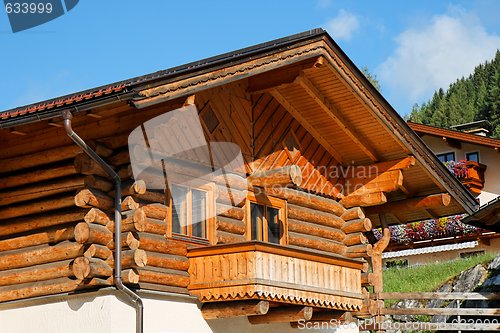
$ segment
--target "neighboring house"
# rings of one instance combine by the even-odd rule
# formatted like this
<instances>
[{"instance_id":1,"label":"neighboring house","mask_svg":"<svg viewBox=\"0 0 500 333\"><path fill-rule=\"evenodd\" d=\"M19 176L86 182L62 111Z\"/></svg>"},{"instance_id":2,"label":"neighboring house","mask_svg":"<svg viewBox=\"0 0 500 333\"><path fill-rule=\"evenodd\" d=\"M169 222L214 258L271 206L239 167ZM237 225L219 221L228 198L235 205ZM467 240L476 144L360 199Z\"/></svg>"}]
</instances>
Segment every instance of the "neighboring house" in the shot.
<instances>
[{"instance_id":1,"label":"neighboring house","mask_svg":"<svg viewBox=\"0 0 500 333\"><path fill-rule=\"evenodd\" d=\"M387 225L427 218L430 210L437 217L476 212L478 205L468 190L449 172L325 32L319 29L166 70L0 113L0 320L3 331L10 332L173 332L271 332L298 329L304 320L314 323L349 315L360 316L377 315L366 286L373 286L376 292L382 291L382 253L389 240ZM369 244L364 234L375 226L384 227L383 239Z\"/></svg>"},{"instance_id":2,"label":"neighboring house","mask_svg":"<svg viewBox=\"0 0 500 333\"><path fill-rule=\"evenodd\" d=\"M452 127L455 129L446 129L410 122L408 124L437 156L477 198L483 208L492 204L500 195L500 140L488 137L489 123L485 120ZM493 226L493 221L482 222L476 218L473 226L462 223L460 216L433 220L393 227L393 240L384 254L384 260L387 266L395 263L412 265L445 260L449 260L487 252L500 253L500 235L497 227ZM470 224L471 219L467 217L466 222Z\"/></svg>"}]
</instances>

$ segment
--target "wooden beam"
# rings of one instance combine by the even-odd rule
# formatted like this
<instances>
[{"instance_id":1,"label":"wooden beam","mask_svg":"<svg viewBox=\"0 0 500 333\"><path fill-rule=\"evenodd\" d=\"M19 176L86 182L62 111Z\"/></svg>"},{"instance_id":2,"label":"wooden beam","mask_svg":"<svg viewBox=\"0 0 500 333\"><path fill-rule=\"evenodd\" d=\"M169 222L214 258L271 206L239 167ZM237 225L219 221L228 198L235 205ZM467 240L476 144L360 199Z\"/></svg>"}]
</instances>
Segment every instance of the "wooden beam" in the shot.
<instances>
[{"instance_id":1,"label":"wooden beam","mask_svg":"<svg viewBox=\"0 0 500 333\"><path fill-rule=\"evenodd\" d=\"M360 175L360 174L368 176L368 175L384 173L385 172L399 170L407 169L415 165L416 161L415 157L411 156L402 159L398 159L392 160L366 165L353 166L349 166L349 170L345 170L345 174L348 176L351 175Z\"/></svg>"},{"instance_id":2,"label":"wooden beam","mask_svg":"<svg viewBox=\"0 0 500 333\"><path fill-rule=\"evenodd\" d=\"M271 186L275 186L282 185L280 186L293 185L299 186L302 182L302 173L300 169L297 165L291 165L279 168L270 170L262 171L254 173L247 178L247 180L251 186L258 186L262 187Z\"/></svg>"},{"instance_id":3,"label":"wooden beam","mask_svg":"<svg viewBox=\"0 0 500 333\"><path fill-rule=\"evenodd\" d=\"M237 301L219 302L207 303L203 304L201 311L204 319L208 320L215 319L236 317L247 316L264 315L268 313L269 307L269 301L253 300L249 300L247 301Z\"/></svg>"},{"instance_id":4,"label":"wooden beam","mask_svg":"<svg viewBox=\"0 0 500 333\"><path fill-rule=\"evenodd\" d=\"M341 164L344 164L345 162L342 157L334 147L307 121L295 107L293 107L277 89L272 89L268 92L299 122L327 151Z\"/></svg>"},{"instance_id":5,"label":"wooden beam","mask_svg":"<svg viewBox=\"0 0 500 333\"><path fill-rule=\"evenodd\" d=\"M357 206L362 207L376 206L381 205L386 203L387 201L386 195L382 192L374 192L376 193L360 194L353 194L346 196L340 200L340 204L342 204L345 208L349 208Z\"/></svg>"},{"instance_id":6,"label":"wooden beam","mask_svg":"<svg viewBox=\"0 0 500 333\"><path fill-rule=\"evenodd\" d=\"M373 148L367 144L368 140L364 140L362 136L349 125L347 120L343 116L341 112L329 101L327 97L323 95L305 75L303 72L298 77L296 81L330 117L334 120L341 129L372 161L377 161L379 160Z\"/></svg>"},{"instance_id":7,"label":"wooden beam","mask_svg":"<svg viewBox=\"0 0 500 333\"><path fill-rule=\"evenodd\" d=\"M276 323L297 322L301 320L307 321L311 319L313 314L313 308L308 306L302 307L294 307L281 307L270 309L268 313L264 315L260 316L252 316L247 318L251 324L267 324Z\"/></svg>"},{"instance_id":8,"label":"wooden beam","mask_svg":"<svg viewBox=\"0 0 500 333\"><path fill-rule=\"evenodd\" d=\"M395 201L378 207L368 208L366 210L367 215L378 213L394 213L407 211L420 210L433 209L442 207L446 207L450 204L451 200L451 195L443 193L441 194L436 194L427 196L411 198L411 199Z\"/></svg>"},{"instance_id":9,"label":"wooden beam","mask_svg":"<svg viewBox=\"0 0 500 333\"><path fill-rule=\"evenodd\" d=\"M401 170L392 170L394 171L389 171L376 175L371 175L365 178L349 178L345 180L344 187L344 194L348 196L349 194L358 195L380 192L392 192L398 190L403 183L403 175Z\"/></svg>"}]
</instances>

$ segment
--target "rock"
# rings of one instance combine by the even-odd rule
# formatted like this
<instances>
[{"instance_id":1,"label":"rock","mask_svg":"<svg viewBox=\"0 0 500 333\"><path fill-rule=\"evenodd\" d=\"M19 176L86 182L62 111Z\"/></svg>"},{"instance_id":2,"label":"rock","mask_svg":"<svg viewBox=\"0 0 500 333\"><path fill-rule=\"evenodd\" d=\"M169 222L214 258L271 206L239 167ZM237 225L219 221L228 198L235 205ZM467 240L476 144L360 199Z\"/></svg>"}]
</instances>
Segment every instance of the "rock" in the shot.
<instances>
[{"instance_id":1,"label":"rock","mask_svg":"<svg viewBox=\"0 0 500 333\"><path fill-rule=\"evenodd\" d=\"M494 260L488 265L488 270L491 271L500 270L500 255L497 255Z\"/></svg>"},{"instance_id":2,"label":"rock","mask_svg":"<svg viewBox=\"0 0 500 333\"><path fill-rule=\"evenodd\" d=\"M436 315L431 318L431 322L436 323L442 323L447 322L447 321L450 316L442 315ZM457 308L457 301L453 301L447 305L446 308Z\"/></svg>"},{"instance_id":3,"label":"rock","mask_svg":"<svg viewBox=\"0 0 500 333\"><path fill-rule=\"evenodd\" d=\"M487 279L482 285L482 287L500 287L500 274L497 274Z\"/></svg>"},{"instance_id":4,"label":"rock","mask_svg":"<svg viewBox=\"0 0 500 333\"><path fill-rule=\"evenodd\" d=\"M423 306L421 302L414 300L401 300L392 306L392 308L422 308ZM415 321L416 317L417 316L411 315L393 315L392 317L395 321L404 322L410 322Z\"/></svg>"},{"instance_id":5,"label":"rock","mask_svg":"<svg viewBox=\"0 0 500 333\"><path fill-rule=\"evenodd\" d=\"M487 275L487 270L481 265L479 264L474 267L462 272L457 280L454 284L453 289L454 292L469 292L473 290L481 284L485 280Z\"/></svg>"},{"instance_id":6,"label":"rock","mask_svg":"<svg viewBox=\"0 0 500 333\"><path fill-rule=\"evenodd\" d=\"M426 307L429 308L438 308L442 307L448 302L447 300L437 299L432 299L434 300L430 300ZM453 282L449 281L436 290L438 292L452 292L453 290Z\"/></svg>"}]
</instances>

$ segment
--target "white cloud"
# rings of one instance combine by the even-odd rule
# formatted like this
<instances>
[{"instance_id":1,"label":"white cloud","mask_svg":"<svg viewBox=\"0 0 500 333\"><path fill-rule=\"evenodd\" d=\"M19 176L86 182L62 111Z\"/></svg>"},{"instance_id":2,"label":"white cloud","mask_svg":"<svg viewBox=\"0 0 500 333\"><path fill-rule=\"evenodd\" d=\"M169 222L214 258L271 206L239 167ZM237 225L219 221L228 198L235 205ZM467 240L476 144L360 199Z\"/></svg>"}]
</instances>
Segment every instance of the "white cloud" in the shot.
<instances>
[{"instance_id":1,"label":"white cloud","mask_svg":"<svg viewBox=\"0 0 500 333\"><path fill-rule=\"evenodd\" d=\"M401 33L396 39L397 46L394 52L376 71L384 88L388 88L390 95L399 96L395 99L407 99L408 103L422 102L429 98L436 89L441 88L446 89L450 83L463 76L469 75L477 65L487 60L492 59L497 48L500 48L500 36L488 33L476 17L456 8L450 8L447 15L434 16L423 29L411 28Z\"/></svg>"},{"instance_id":2,"label":"white cloud","mask_svg":"<svg viewBox=\"0 0 500 333\"><path fill-rule=\"evenodd\" d=\"M339 40L341 39L345 40L349 40L357 29L359 28L359 21L357 17L353 14L343 9L338 12L337 16L329 20L325 25L326 29L335 40Z\"/></svg>"}]
</instances>

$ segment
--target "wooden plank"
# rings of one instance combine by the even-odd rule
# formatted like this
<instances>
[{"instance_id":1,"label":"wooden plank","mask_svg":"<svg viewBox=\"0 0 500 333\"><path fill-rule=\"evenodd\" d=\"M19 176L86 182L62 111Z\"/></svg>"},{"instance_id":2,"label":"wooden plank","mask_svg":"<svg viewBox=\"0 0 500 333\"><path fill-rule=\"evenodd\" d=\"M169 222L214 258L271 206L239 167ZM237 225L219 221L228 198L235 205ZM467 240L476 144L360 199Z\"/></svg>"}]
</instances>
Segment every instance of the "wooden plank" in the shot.
<instances>
[{"instance_id":1,"label":"wooden plank","mask_svg":"<svg viewBox=\"0 0 500 333\"><path fill-rule=\"evenodd\" d=\"M438 315L461 316L500 316L500 308L435 308L380 308L380 315Z\"/></svg>"},{"instance_id":2,"label":"wooden plank","mask_svg":"<svg viewBox=\"0 0 500 333\"><path fill-rule=\"evenodd\" d=\"M368 144L368 140L350 126L347 124L349 123L342 114L314 85L302 72L298 77L297 81L316 103L336 122L339 127L372 161L378 161L379 159L373 147Z\"/></svg>"},{"instance_id":3,"label":"wooden plank","mask_svg":"<svg viewBox=\"0 0 500 333\"><path fill-rule=\"evenodd\" d=\"M344 164L345 162L342 157L334 147L326 140L323 137L302 115L299 111L295 109L277 89L273 89L269 91L273 97L298 121L299 121L306 130L322 145L339 163Z\"/></svg>"}]
</instances>

